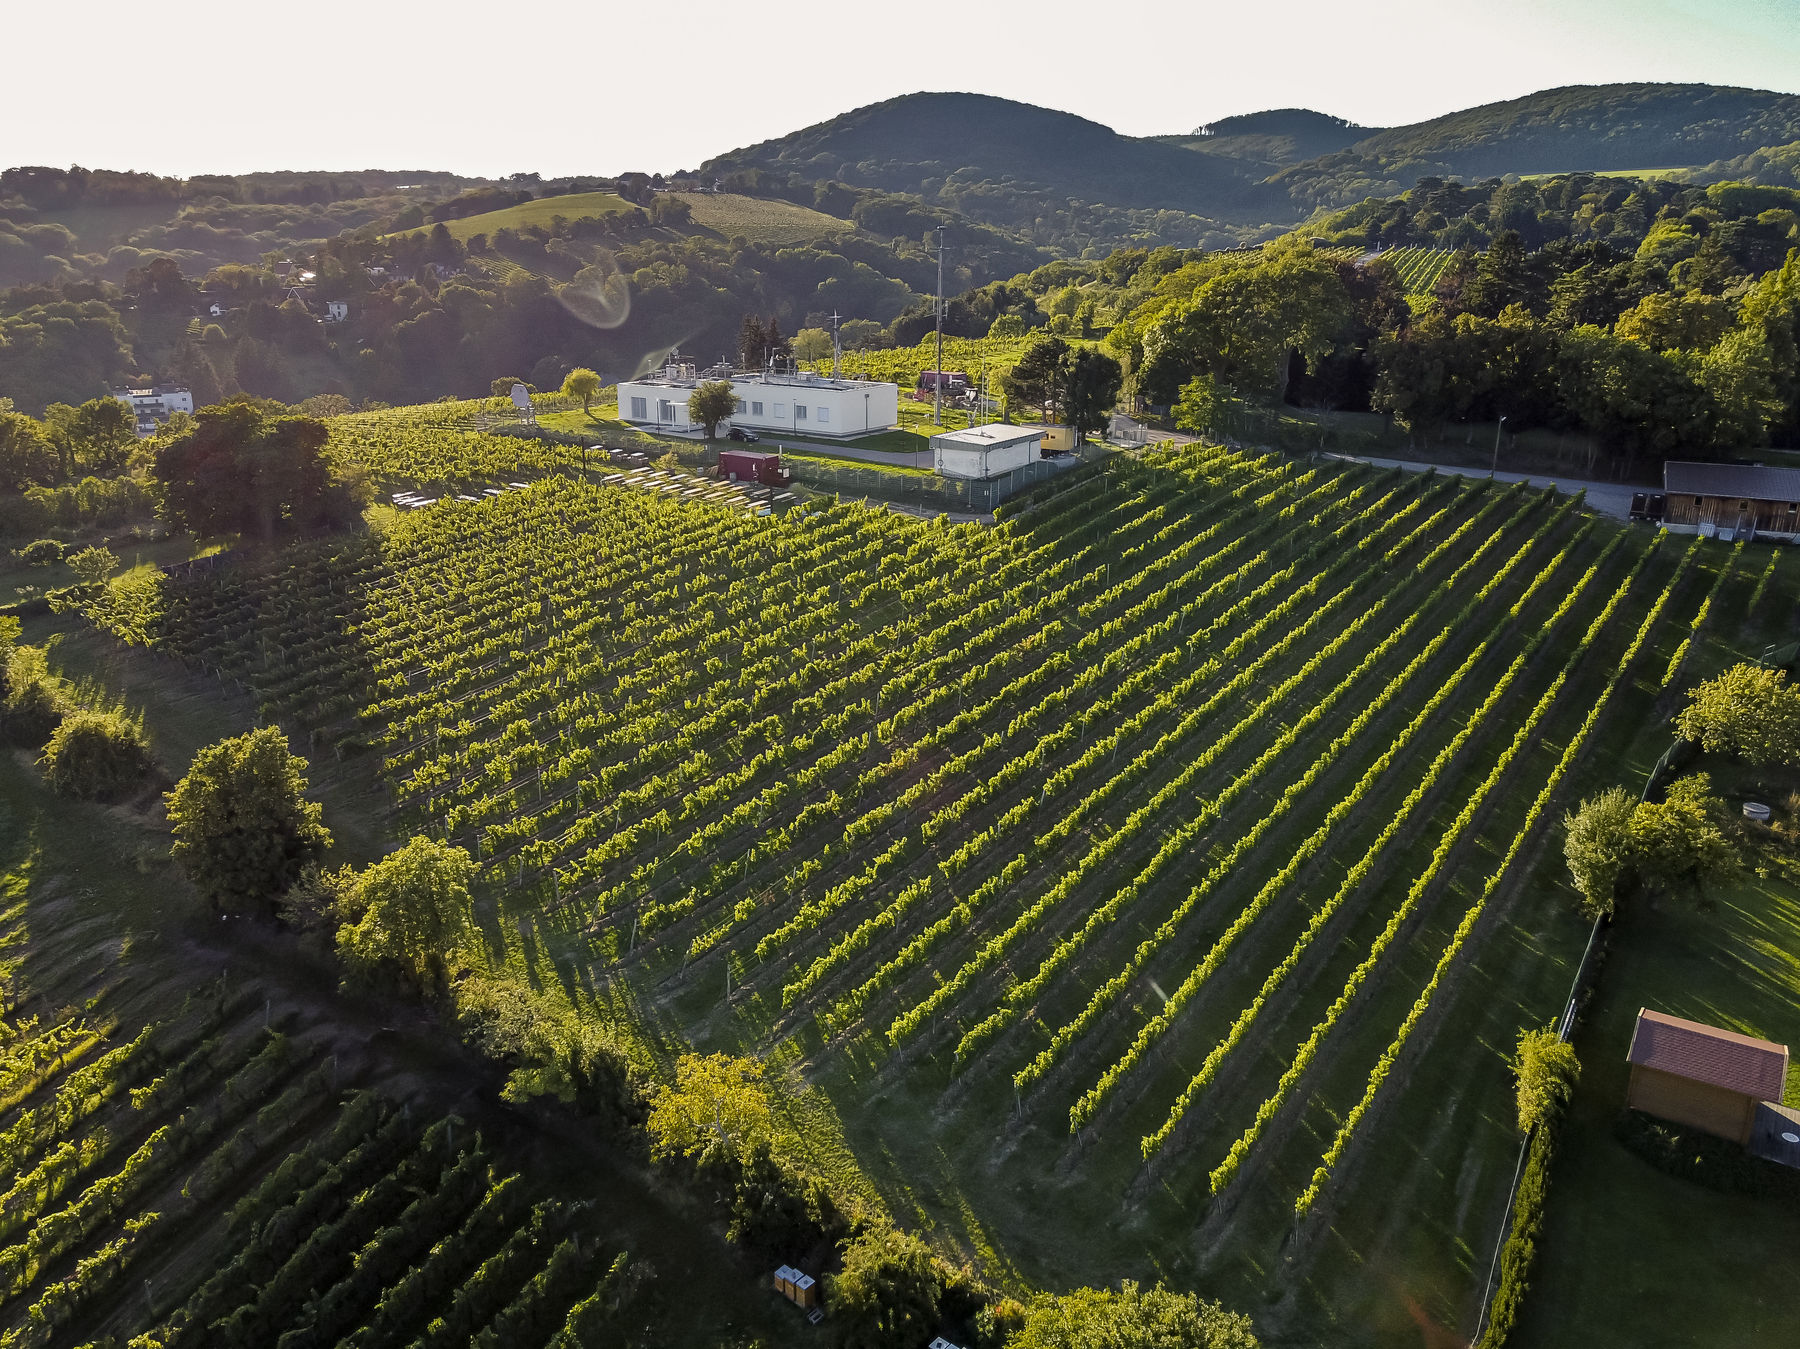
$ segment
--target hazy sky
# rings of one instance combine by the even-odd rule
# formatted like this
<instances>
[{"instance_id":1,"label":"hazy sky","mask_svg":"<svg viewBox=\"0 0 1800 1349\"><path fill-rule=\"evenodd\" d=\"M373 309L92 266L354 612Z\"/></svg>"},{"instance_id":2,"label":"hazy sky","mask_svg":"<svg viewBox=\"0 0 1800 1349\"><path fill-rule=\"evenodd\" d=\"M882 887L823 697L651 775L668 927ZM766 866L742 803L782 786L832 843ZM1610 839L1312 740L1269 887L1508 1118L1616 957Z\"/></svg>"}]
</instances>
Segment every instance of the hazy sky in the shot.
<instances>
[{"instance_id":1,"label":"hazy sky","mask_svg":"<svg viewBox=\"0 0 1800 1349\"><path fill-rule=\"evenodd\" d=\"M181 174L279 168L437 168L487 176L523 169L552 174L674 170L880 99L918 90L973 90L1072 111L1132 134L1186 131L1217 116L1304 105L1370 125L1395 125L1556 85L1618 81L1702 81L1800 92L1800 0L1400 0L1375 4L1348 0L1126 0L1073 4L1002 0L965 3L790 5L684 0L674 4L584 5L561 0L399 5L387 0L320 0L298 7L178 0L150 5L106 0L72 8L31 3L0 11L0 43L9 51L0 163L80 164Z\"/></svg>"}]
</instances>

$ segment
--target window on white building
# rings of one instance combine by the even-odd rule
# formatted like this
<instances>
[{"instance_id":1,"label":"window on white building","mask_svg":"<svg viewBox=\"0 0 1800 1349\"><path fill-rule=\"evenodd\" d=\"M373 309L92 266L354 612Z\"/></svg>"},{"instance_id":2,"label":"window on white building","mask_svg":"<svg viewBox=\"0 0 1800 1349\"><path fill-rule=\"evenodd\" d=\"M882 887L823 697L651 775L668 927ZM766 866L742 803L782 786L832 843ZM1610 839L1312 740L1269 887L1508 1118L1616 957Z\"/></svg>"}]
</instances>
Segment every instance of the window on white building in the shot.
<instances>
[{"instance_id":1,"label":"window on white building","mask_svg":"<svg viewBox=\"0 0 1800 1349\"><path fill-rule=\"evenodd\" d=\"M784 418L786 414L786 408L783 403L777 402L773 404L773 414L776 419Z\"/></svg>"},{"instance_id":2,"label":"window on white building","mask_svg":"<svg viewBox=\"0 0 1800 1349\"><path fill-rule=\"evenodd\" d=\"M633 396L630 401L632 418L638 420L647 419L647 398L638 396Z\"/></svg>"},{"instance_id":3,"label":"window on white building","mask_svg":"<svg viewBox=\"0 0 1800 1349\"><path fill-rule=\"evenodd\" d=\"M752 401L750 407L752 416L760 417L764 415L764 404L760 401Z\"/></svg>"},{"instance_id":4,"label":"window on white building","mask_svg":"<svg viewBox=\"0 0 1800 1349\"><path fill-rule=\"evenodd\" d=\"M830 419L829 412L829 408L820 406L817 410L817 415L816 420L822 425L829 424Z\"/></svg>"},{"instance_id":5,"label":"window on white building","mask_svg":"<svg viewBox=\"0 0 1800 1349\"><path fill-rule=\"evenodd\" d=\"M794 417L796 422L807 419L807 409L805 405L795 404Z\"/></svg>"},{"instance_id":6,"label":"window on white building","mask_svg":"<svg viewBox=\"0 0 1800 1349\"><path fill-rule=\"evenodd\" d=\"M674 414L673 405L670 400L659 400L658 409L658 421L674 421Z\"/></svg>"}]
</instances>

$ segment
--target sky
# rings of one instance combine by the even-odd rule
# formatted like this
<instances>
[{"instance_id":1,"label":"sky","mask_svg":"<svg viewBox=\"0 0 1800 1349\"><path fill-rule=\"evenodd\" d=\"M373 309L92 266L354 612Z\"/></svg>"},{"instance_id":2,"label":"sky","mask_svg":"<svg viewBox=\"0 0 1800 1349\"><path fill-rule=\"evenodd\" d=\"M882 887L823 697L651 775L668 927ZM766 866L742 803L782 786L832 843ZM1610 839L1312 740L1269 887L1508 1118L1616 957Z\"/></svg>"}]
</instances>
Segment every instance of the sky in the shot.
<instances>
[{"instance_id":1,"label":"sky","mask_svg":"<svg viewBox=\"0 0 1800 1349\"><path fill-rule=\"evenodd\" d=\"M219 0L161 0L153 6L94 0L78 8L25 4L0 12L0 44L10 50L0 165L51 164L184 174L282 169L432 168L480 176L670 172L886 98L920 90L963 90L1013 98L1079 114L1133 135L1184 132L1224 115L1303 106L1372 126L1398 125L1559 85L1633 81L1709 82L1800 92L1800 0L1393 0L1377 4L1348 0L1107 0L969 0L964 4L778 6L693 0L663 6L542 0L424 5L378 0L316 0L298 9Z\"/></svg>"}]
</instances>

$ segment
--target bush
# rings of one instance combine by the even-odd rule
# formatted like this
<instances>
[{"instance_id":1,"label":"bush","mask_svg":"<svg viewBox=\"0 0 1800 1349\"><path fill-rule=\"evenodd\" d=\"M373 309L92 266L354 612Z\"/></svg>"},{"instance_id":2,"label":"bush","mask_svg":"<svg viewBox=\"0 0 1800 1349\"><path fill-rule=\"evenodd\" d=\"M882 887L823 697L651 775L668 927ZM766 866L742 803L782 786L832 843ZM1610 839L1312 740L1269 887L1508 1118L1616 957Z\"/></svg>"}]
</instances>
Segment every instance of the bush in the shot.
<instances>
[{"instance_id":1,"label":"bush","mask_svg":"<svg viewBox=\"0 0 1800 1349\"><path fill-rule=\"evenodd\" d=\"M1127 1280L1118 1290L1083 1288L1064 1295L1038 1294L1025 1306L1018 1330L1006 1342L1009 1349L1137 1349L1257 1349L1258 1343L1248 1317L1191 1294L1178 1293L1159 1284L1148 1291Z\"/></svg>"},{"instance_id":2,"label":"bush","mask_svg":"<svg viewBox=\"0 0 1800 1349\"><path fill-rule=\"evenodd\" d=\"M143 780L152 765L141 728L117 711L76 710L65 714L51 735L44 754L46 776L54 791L81 799L115 799Z\"/></svg>"},{"instance_id":3,"label":"bush","mask_svg":"<svg viewBox=\"0 0 1800 1349\"><path fill-rule=\"evenodd\" d=\"M17 555L20 561L29 566L47 566L61 560L66 552L66 546L58 540L50 538L39 538L18 551Z\"/></svg>"},{"instance_id":4,"label":"bush","mask_svg":"<svg viewBox=\"0 0 1800 1349\"><path fill-rule=\"evenodd\" d=\"M1559 1116L1568 1104L1579 1076L1579 1063L1572 1047L1563 1041L1550 1029L1523 1030L1519 1037L1517 1056L1512 1064L1517 1080L1517 1105L1519 1126L1522 1133L1529 1134L1535 1128Z\"/></svg>"},{"instance_id":5,"label":"bush","mask_svg":"<svg viewBox=\"0 0 1800 1349\"><path fill-rule=\"evenodd\" d=\"M842 1272L827 1278L827 1304L846 1349L914 1349L935 1335L948 1273L921 1238L891 1228L881 1228L864 1234L844 1247Z\"/></svg>"},{"instance_id":6,"label":"bush","mask_svg":"<svg viewBox=\"0 0 1800 1349\"><path fill-rule=\"evenodd\" d=\"M0 730L9 742L35 749L42 748L49 739L68 708L66 696L59 683L49 672L46 653L42 648L12 647L8 655L5 676L5 699L0 704Z\"/></svg>"}]
</instances>

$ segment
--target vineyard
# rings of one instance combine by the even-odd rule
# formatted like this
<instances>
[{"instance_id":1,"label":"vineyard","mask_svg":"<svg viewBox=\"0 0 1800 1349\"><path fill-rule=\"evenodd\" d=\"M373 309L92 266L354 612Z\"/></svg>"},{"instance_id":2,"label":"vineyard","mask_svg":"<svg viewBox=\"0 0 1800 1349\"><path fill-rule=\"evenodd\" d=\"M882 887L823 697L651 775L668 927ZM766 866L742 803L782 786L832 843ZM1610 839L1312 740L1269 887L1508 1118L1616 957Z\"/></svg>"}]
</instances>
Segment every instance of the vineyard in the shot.
<instances>
[{"instance_id":1,"label":"vineyard","mask_svg":"<svg viewBox=\"0 0 1800 1349\"><path fill-rule=\"evenodd\" d=\"M1403 292L1408 295L1427 296L1432 295L1438 278L1455 255L1455 250L1445 248L1401 247L1387 249L1375 255L1392 269Z\"/></svg>"},{"instance_id":2,"label":"vineyard","mask_svg":"<svg viewBox=\"0 0 1800 1349\"><path fill-rule=\"evenodd\" d=\"M1479 1277L1467 1249L1510 1175L1505 1071L1492 1048L1547 1012L1573 957L1520 925L1558 920L1525 882L1601 742L1647 709L1681 640L1733 565L1728 548L1603 524L1546 491L1189 446L1082 471L985 529L823 501L767 519L553 479L487 502L439 504L368 540L319 543L169 587L116 631L242 683L322 757L366 757L388 787L390 835L432 834L478 857L499 959L530 971L594 1016L629 1018L645 1041L762 1053L802 1073L832 1101L863 1168L1041 1277L1067 1280L1077 1224L1116 1262L1167 1250L1254 1295L1293 1295L1266 1266L1290 1240L1329 1270L1309 1297L1355 1299L1357 1261L1322 1226L1406 1243L1451 1323ZM366 453L439 471L536 447L388 422L354 433Z\"/></svg>"},{"instance_id":3,"label":"vineyard","mask_svg":"<svg viewBox=\"0 0 1800 1349\"><path fill-rule=\"evenodd\" d=\"M602 1250L591 1217L495 1168L478 1133L452 1117L418 1122L377 1095L343 1089L336 1060L306 1039L263 1026L260 1006L216 988L184 1019L115 1042L79 1020L43 1027L31 1020L0 1022L0 1077L8 1104L0 1139L8 1188L0 1196L0 1344L10 1349L76 1343L227 1346L593 1345L608 1341L644 1277L624 1252Z\"/></svg>"}]
</instances>

